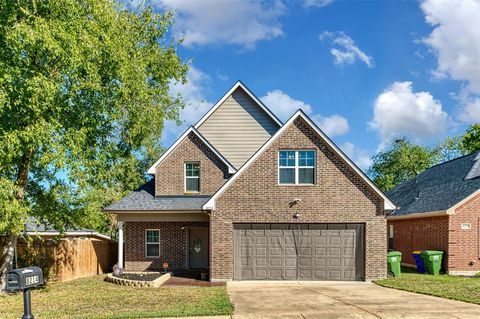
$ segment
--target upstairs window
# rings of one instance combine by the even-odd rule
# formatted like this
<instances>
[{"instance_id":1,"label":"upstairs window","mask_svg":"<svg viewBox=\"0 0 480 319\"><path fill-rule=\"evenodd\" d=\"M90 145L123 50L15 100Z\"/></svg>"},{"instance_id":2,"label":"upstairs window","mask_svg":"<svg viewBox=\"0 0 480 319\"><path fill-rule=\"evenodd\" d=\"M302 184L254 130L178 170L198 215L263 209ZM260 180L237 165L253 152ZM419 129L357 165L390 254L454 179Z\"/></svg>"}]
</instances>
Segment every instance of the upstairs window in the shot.
<instances>
[{"instance_id":1,"label":"upstairs window","mask_svg":"<svg viewBox=\"0 0 480 319\"><path fill-rule=\"evenodd\" d=\"M200 164L198 163L185 163L185 192L200 192Z\"/></svg>"},{"instance_id":2,"label":"upstairs window","mask_svg":"<svg viewBox=\"0 0 480 319\"><path fill-rule=\"evenodd\" d=\"M289 151L279 151L279 184L289 184L294 185L315 184L315 163L316 155L315 151L311 150Z\"/></svg>"}]
</instances>

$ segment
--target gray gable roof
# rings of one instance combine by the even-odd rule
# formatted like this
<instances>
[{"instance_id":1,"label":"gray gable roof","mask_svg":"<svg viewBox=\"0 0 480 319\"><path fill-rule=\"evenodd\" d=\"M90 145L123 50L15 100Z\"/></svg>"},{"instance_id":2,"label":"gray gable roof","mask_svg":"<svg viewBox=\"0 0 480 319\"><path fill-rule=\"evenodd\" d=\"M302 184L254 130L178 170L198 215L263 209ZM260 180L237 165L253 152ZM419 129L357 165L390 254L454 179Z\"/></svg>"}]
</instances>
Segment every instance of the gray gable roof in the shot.
<instances>
[{"instance_id":1,"label":"gray gable roof","mask_svg":"<svg viewBox=\"0 0 480 319\"><path fill-rule=\"evenodd\" d=\"M402 183L395 188L386 193L400 208L391 215L398 216L419 213L441 211L445 211L480 189L480 152L476 152L465 156L434 166L421 173L414 178Z\"/></svg>"},{"instance_id":2,"label":"gray gable roof","mask_svg":"<svg viewBox=\"0 0 480 319\"><path fill-rule=\"evenodd\" d=\"M183 195L175 196L159 196L155 197L155 181L154 178L149 181L120 200L105 208L104 211L153 211L162 210L166 211L173 210L201 210L203 205L211 196L199 195L192 196L188 195L182 196Z\"/></svg>"},{"instance_id":3,"label":"gray gable roof","mask_svg":"<svg viewBox=\"0 0 480 319\"><path fill-rule=\"evenodd\" d=\"M45 221L41 221L34 217L29 217L24 225L23 234L27 235L50 236L89 236L96 237L104 239L110 239L110 237L106 235L100 233L95 230L86 228L69 228L65 229L61 232L49 224Z\"/></svg>"}]
</instances>

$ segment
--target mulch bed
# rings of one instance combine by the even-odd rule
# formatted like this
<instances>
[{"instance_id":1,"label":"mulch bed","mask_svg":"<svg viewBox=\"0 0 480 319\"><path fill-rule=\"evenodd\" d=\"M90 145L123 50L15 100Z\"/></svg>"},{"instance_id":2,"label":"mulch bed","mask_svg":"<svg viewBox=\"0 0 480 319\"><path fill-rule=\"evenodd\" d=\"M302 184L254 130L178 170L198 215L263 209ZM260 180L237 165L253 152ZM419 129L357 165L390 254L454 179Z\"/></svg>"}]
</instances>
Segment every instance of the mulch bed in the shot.
<instances>
[{"instance_id":1,"label":"mulch bed","mask_svg":"<svg viewBox=\"0 0 480 319\"><path fill-rule=\"evenodd\" d=\"M139 281L153 281L157 279L163 275L159 273L124 273L120 275L114 275L114 277L117 277L123 279Z\"/></svg>"}]
</instances>

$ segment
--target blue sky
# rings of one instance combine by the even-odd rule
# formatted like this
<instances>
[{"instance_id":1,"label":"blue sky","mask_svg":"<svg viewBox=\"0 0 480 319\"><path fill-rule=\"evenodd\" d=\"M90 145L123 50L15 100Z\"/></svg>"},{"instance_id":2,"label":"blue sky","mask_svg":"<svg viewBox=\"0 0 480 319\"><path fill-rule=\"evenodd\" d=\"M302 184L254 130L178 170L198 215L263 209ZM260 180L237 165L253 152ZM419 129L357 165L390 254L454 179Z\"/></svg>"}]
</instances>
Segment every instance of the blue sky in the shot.
<instances>
[{"instance_id":1,"label":"blue sky","mask_svg":"<svg viewBox=\"0 0 480 319\"><path fill-rule=\"evenodd\" d=\"M237 80L241 80L283 120L301 106L361 168L369 167L369 159L374 152L385 147L392 138L406 135L417 143L434 144L446 136L460 134L472 123L480 121L480 0L448 1L340 1L318 0L290 1L190 1L156 0L151 3L158 12L168 9L175 10L176 18L173 33L186 39L178 51L182 58L191 60L189 83L185 85L172 85L172 94L181 93L188 105L181 115L185 124L179 127L169 122L162 136L163 146L168 146L191 124L195 123Z\"/></svg>"}]
</instances>

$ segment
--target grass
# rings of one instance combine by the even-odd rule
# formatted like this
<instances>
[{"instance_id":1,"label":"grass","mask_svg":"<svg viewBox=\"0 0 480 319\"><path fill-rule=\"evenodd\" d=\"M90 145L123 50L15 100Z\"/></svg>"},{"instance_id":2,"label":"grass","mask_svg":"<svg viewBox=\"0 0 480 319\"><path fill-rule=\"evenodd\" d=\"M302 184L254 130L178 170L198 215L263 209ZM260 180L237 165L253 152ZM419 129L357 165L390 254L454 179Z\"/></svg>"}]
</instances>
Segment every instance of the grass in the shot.
<instances>
[{"instance_id":1,"label":"grass","mask_svg":"<svg viewBox=\"0 0 480 319\"><path fill-rule=\"evenodd\" d=\"M391 278L375 281L375 283L381 286L403 290L430 295L451 299L463 301L476 304L480 304L480 278L476 278L446 275L442 275L436 276L416 273L414 269L408 268L402 268L402 273L400 277L396 278Z\"/></svg>"},{"instance_id":2,"label":"grass","mask_svg":"<svg viewBox=\"0 0 480 319\"><path fill-rule=\"evenodd\" d=\"M32 311L36 319L47 318L83 318L94 319L117 318L139 318L220 315L227 315L233 313L233 307L230 302L225 287L177 287L139 288L119 286L104 281L105 276L101 275L93 277L80 279L64 283L53 283L42 289L36 289L32 291ZM22 293L13 295L0 295L0 318L8 319L21 317L23 310Z\"/></svg>"}]
</instances>

